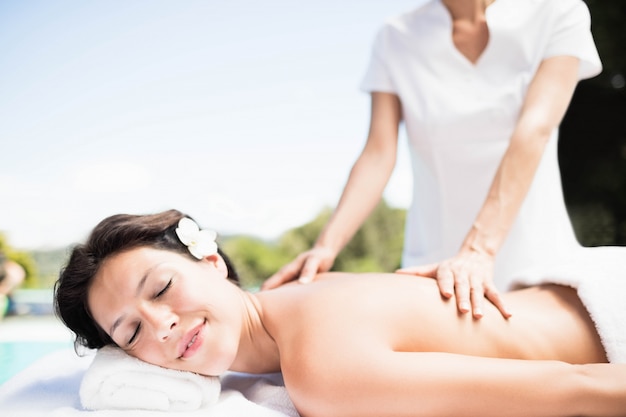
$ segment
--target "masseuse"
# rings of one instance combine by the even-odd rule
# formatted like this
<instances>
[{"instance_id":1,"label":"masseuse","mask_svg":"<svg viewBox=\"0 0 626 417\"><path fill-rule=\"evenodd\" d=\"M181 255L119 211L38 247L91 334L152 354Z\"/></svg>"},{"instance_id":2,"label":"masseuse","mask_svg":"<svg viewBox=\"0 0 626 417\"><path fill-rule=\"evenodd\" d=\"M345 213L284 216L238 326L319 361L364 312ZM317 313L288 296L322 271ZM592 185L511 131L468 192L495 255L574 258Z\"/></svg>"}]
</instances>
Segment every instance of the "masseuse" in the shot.
<instances>
[{"instance_id":1,"label":"masseuse","mask_svg":"<svg viewBox=\"0 0 626 417\"><path fill-rule=\"evenodd\" d=\"M395 166L399 125L404 121L413 165L413 202L408 211L402 264L406 273L436 275L441 293L448 298L455 294L459 310L482 317L484 295L507 317L508 312L497 291L506 289L517 272L533 264L554 260L578 246L563 200L557 154L557 130L579 80L598 74L602 67L590 32L590 15L583 0L430 0L413 10L388 21L378 33L362 88L371 93L371 114L369 134L363 151L355 163L336 210L313 247L282 268L264 284L265 290L299 277L302 283L314 279L317 272L328 271L339 253L377 204Z\"/></svg>"}]
</instances>

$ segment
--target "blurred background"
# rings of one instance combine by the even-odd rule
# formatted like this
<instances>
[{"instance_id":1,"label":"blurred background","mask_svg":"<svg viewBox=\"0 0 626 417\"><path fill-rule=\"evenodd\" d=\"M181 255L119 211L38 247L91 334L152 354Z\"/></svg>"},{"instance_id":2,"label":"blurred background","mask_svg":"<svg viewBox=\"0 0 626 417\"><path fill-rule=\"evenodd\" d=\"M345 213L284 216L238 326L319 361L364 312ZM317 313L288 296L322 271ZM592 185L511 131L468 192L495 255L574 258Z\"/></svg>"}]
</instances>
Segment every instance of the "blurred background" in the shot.
<instances>
[{"instance_id":1,"label":"blurred background","mask_svg":"<svg viewBox=\"0 0 626 417\"><path fill-rule=\"evenodd\" d=\"M369 119L369 97L358 89L368 61L373 37L385 18L418 6L424 0L267 1L237 0L135 1L1 0L0 11L0 251L25 269L25 279L4 309L6 316L0 323L0 364L17 363L21 351L26 363L36 354L24 334L39 334L41 352L70 343L66 333L49 338L52 288L71 246L82 239L101 218L118 212L143 213L178 208L220 233L219 241L238 267L246 287L252 289L313 242L337 201L351 166L363 146ZM602 75L580 83L561 128L559 155L566 202L579 241L585 246L626 245L626 35L626 3L621 0L585 0L592 14L592 30L604 67ZM334 269L354 271L390 271L399 266L411 177L404 136L400 139L399 161L381 204L337 260ZM0 384L13 370L0 374Z\"/></svg>"}]
</instances>

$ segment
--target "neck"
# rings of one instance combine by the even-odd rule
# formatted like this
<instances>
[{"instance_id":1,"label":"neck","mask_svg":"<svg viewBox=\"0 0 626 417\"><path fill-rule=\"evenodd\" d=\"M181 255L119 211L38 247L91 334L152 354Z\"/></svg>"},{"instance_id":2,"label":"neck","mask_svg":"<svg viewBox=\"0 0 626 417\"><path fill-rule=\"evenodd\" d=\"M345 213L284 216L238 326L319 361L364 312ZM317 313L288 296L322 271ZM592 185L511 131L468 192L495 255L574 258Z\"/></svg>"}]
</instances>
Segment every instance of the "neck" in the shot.
<instances>
[{"instance_id":1,"label":"neck","mask_svg":"<svg viewBox=\"0 0 626 417\"><path fill-rule=\"evenodd\" d=\"M241 299L244 311L242 321L240 342L237 356L230 369L232 371L252 373L265 373L278 372L280 369L280 364L278 348L276 343L265 327L263 321L263 312L260 304L254 295L246 291L241 291Z\"/></svg>"},{"instance_id":2,"label":"neck","mask_svg":"<svg viewBox=\"0 0 626 417\"><path fill-rule=\"evenodd\" d=\"M486 10L489 5L496 0L441 0L450 13L454 21L455 20L468 20L475 21L483 18Z\"/></svg>"}]
</instances>

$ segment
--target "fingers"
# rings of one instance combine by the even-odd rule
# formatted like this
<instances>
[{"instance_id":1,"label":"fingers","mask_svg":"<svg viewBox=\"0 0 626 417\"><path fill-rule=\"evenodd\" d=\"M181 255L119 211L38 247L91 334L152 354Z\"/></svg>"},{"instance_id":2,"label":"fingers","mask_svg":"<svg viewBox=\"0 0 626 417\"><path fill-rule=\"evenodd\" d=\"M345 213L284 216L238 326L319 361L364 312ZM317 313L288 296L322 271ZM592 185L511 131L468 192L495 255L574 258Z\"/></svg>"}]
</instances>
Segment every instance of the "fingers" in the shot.
<instances>
[{"instance_id":1,"label":"fingers","mask_svg":"<svg viewBox=\"0 0 626 417\"><path fill-rule=\"evenodd\" d=\"M298 279L299 282L305 284L313 281L319 272L327 271L332 265L332 260L324 251L316 250L311 250L301 254L291 262L283 267L273 275L266 280L261 286L261 290L267 290L276 288L288 282Z\"/></svg>"},{"instance_id":2,"label":"fingers","mask_svg":"<svg viewBox=\"0 0 626 417\"><path fill-rule=\"evenodd\" d=\"M320 261L317 257L309 256L305 261L300 273L299 282L304 284L312 282L320 269Z\"/></svg>"},{"instance_id":3,"label":"fingers","mask_svg":"<svg viewBox=\"0 0 626 417\"><path fill-rule=\"evenodd\" d=\"M303 262L303 258L298 257L295 260L284 266L278 271L266 280L261 286L261 290L267 290L279 287L280 286L295 279L298 275L301 269L301 266Z\"/></svg>"},{"instance_id":4,"label":"fingers","mask_svg":"<svg viewBox=\"0 0 626 417\"><path fill-rule=\"evenodd\" d=\"M505 318L510 317L510 313L506 309L498 291L492 283L492 260L473 257L466 257L460 256L455 258L441 262L438 266L436 273L437 282L442 296L449 298L454 294L458 311L464 314L471 312L474 318L478 319L483 318L485 298L494 304Z\"/></svg>"},{"instance_id":5,"label":"fingers","mask_svg":"<svg viewBox=\"0 0 626 417\"><path fill-rule=\"evenodd\" d=\"M398 269L394 272L401 274L410 275L415 275L432 278L436 278L438 267L438 263L434 263L432 264L428 264L424 265L407 267Z\"/></svg>"},{"instance_id":6,"label":"fingers","mask_svg":"<svg viewBox=\"0 0 626 417\"><path fill-rule=\"evenodd\" d=\"M493 259L475 255L470 256L460 256L437 263L403 268L396 270L396 273L426 277L436 278L440 293L445 298L451 298L454 294L458 311L464 314L471 312L474 318L479 319L483 317L484 311L485 298L495 306L506 319L512 314L507 310L499 293L493 284Z\"/></svg>"},{"instance_id":7,"label":"fingers","mask_svg":"<svg viewBox=\"0 0 626 417\"><path fill-rule=\"evenodd\" d=\"M414 266L397 269L395 272L400 274L420 276L424 277L437 279L437 282L441 295L446 298L451 298L454 293L454 277L451 271L444 266L442 268L439 263L433 263L424 265Z\"/></svg>"},{"instance_id":8,"label":"fingers","mask_svg":"<svg viewBox=\"0 0 626 417\"><path fill-rule=\"evenodd\" d=\"M457 307L460 312L465 314L470 311L471 307L470 296L471 289L467 272L462 269L454 273L450 270L449 272L452 277L454 284L454 289L457 302Z\"/></svg>"},{"instance_id":9,"label":"fingers","mask_svg":"<svg viewBox=\"0 0 626 417\"><path fill-rule=\"evenodd\" d=\"M485 296L500 312L505 319L509 319L512 315L505 305L501 297L499 291L492 285L490 285L485 287Z\"/></svg>"},{"instance_id":10,"label":"fingers","mask_svg":"<svg viewBox=\"0 0 626 417\"><path fill-rule=\"evenodd\" d=\"M293 279L288 275L283 273L284 267L282 269L264 281L261 286L261 290L268 290L279 287L285 283L290 281Z\"/></svg>"},{"instance_id":11,"label":"fingers","mask_svg":"<svg viewBox=\"0 0 626 417\"><path fill-rule=\"evenodd\" d=\"M496 307L505 319L513 316L506 307L499 292L492 283L485 283L481 277L474 276L466 279L462 274L459 278L455 278L455 295L457 299L457 307L460 312L464 313L468 313L471 305L472 314L474 318L479 319L483 317L484 313L484 304L486 299Z\"/></svg>"},{"instance_id":12,"label":"fingers","mask_svg":"<svg viewBox=\"0 0 626 417\"><path fill-rule=\"evenodd\" d=\"M454 275L450 269L446 267L441 267L437 272L437 283L441 294L446 298L451 298L454 293L455 289L455 280Z\"/></svg>"},{"instance_id":13,"label":"fingers","mask_svg":"<svg viewBox=\"0 0 626 417\"><path fill-rule=\"evenodd\" d=\"M469 273L463 270L460 270L454 276L454 286L455 296L457 300L457 307L460 312L465 314L471 311L474 318L481 319L484 313L483 307L485 296L485 285L483 281L483 277L479 275ZM492 291L498 291L492 287Z\"/></svg>"},{"instance_id":14,"label":"fingers","mask_svg":"<svg viewBox=\"0 0 626 417\"><path fill-rule=\"evenodd\" d=\"M483 313L484 291L483 284L482 280L474 279L470 281L470 299L472 310L473 317L478 319L483 317Z\"/></svg>"}]
</instances>

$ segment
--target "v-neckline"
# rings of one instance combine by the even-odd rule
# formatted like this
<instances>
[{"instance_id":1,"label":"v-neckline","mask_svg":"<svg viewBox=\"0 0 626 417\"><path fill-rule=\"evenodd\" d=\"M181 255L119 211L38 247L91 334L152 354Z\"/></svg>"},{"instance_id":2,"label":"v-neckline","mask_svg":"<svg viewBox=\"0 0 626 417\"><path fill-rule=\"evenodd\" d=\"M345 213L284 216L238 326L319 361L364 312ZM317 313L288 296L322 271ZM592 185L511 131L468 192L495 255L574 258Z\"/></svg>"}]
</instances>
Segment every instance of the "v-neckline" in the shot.
<instances>
[{"instance_id":1,"label":"v-neckline","mask_svg":"<svg viewBox=\"0 0 626 417\"><path fill-rule=\"evenodd\" d=\"M493 30L489 15L491 14L490 10L498 2L497 0L490 3L485 10L485 17L488 33L488 39L485 46L474 62L467 57L457 46L454 41L453 32L454 27L453 26L454 22L450 12L445 5L442 0L438 0L440 6L447 19L448 24L447 31L447 41L453 52L458 58L460 60L473 69L477 68L483 60L493 42Z\"/></svg>"}]
</instances>

